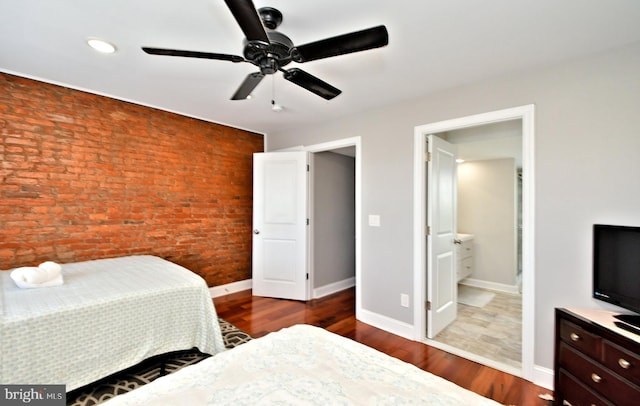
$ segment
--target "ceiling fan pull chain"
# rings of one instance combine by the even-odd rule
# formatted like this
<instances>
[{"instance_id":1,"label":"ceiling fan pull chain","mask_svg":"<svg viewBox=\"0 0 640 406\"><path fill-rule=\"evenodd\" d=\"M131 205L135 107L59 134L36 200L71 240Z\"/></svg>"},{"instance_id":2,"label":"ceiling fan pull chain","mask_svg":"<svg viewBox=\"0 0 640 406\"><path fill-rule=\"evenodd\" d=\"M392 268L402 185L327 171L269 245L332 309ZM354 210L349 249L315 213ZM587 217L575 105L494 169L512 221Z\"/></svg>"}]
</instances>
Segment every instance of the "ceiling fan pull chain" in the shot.
<instances>
[{"instance_id":1,"label":"ceiling fan pull chain","mask_svg":"<svg viewBox=\"0 0 640 406\"><path fill-rule=\"evenodd\" d=\"M283 106L276 103L275 100L275 75L272 75L272 98L271 102L272 106L271 107L272 111L277 112L281 112L284 108Z\"/></svg>"}]
</instances>

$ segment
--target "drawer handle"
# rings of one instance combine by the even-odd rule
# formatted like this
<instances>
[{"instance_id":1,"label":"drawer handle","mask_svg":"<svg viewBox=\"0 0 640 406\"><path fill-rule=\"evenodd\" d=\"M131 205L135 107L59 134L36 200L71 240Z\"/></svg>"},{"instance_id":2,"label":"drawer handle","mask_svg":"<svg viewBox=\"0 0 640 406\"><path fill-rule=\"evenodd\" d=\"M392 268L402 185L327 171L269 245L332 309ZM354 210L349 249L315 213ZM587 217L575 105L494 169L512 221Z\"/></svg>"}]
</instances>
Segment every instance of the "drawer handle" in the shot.
<instances>
[{"instance_id":1,"label":"drawer handle","mask_svg":"<svg viewBox=\"0 0 640 406\"><path fill-rule=\"evenodd\" d=\"M570 339L575 342L579 341L580 340L580 336L579 335L575 333L571 333L570 335Z\"/></svg>"},{"instance_id":2,"label":"drawer handle","mask_svg":"<svg viewBox=\"0 0 640 406\"><path fill-rule=\"evenodd\" d=\"M592 373L591 376L592 380L596 383L600 383L602 380L602 378L598 375L596 373Z\"/></svg>"},{"instance_id":3,"label":"drawer handle","mask_svg":"<svg viewBox=\"0 0 640 406\"><path fill-rule=\"evenodd\" d=\"M627 369L631 366L630 362L622 358L621 357L618 361L618 363L623 369Z\"/></svg>"}]
</instances>

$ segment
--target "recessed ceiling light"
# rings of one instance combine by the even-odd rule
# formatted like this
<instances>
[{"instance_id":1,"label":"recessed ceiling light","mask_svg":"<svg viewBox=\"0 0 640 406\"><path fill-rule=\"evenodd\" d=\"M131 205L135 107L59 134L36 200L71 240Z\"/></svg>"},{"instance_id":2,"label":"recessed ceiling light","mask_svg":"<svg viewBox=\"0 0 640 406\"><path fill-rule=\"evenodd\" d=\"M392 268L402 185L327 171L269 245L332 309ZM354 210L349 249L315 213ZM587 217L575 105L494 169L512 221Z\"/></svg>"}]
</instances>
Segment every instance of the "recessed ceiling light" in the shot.
<instances>
[{"instance_id":1,"label":"recessed ceiling light","mask_svg":"<svg viewBox=\"0 0 640 406\"><path fill-rule=\"evenodd\" d=\"M457 160L456 158L456 163L462 163L466 161L463 159L458 158Z\"/></svg>"},{"instance_id":2,"label":"recessed ceiling light","mask_svg":"<svg viewBox=\"0 0 640 406\"><path fill-rule=\"evenodd\" d=\"M90 47L99 52L104 53L113 53L116 51L116 47L112 44L104 40L97 38L88 38L87 43Z\"/></svg>"}]
</instances>

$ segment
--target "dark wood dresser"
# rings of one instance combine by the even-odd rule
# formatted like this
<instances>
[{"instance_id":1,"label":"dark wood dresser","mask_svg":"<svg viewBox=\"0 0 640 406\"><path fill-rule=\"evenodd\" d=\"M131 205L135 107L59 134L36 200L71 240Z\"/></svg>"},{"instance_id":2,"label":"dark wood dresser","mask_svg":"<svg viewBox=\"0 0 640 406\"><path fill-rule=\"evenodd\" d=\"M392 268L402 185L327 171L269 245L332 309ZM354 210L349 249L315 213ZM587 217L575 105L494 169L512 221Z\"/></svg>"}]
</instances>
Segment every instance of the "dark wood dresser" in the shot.
<instances>
[{"instance_id":1,"label":"dark wood dresser","mask_svg":"<svg viewBox=\"0 0 640 406\"><path fill-rule=\"evenodd\" d=\"M555 309L555 327L554 404L559 406L566 405L578 406L587 405L640 405L640 336L620 330L613 325L613 312L597 310L577 310Z\"/></svg>"}]
</instances>

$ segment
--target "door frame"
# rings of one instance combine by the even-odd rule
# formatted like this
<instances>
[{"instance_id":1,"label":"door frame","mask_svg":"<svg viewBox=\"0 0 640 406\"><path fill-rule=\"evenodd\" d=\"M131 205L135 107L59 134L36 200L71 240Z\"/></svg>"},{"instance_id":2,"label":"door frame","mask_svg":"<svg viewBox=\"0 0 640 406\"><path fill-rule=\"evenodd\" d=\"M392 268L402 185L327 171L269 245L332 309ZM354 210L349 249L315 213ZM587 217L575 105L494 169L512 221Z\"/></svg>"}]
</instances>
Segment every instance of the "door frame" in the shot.
<instances>
[{"instance_id":1,"label":"door frame","mask_svg":"<svg viewBox=\"0 0 640 406\"><path fill-rule=\"evenodd\" d=\"M522 253L522 277L523 281L522 300L522 371L507 370L510 374L518 371L525 380L533 381L534 375L534 306L535 302L534 289L535 280L534 247L535 239L534 204L535 200L534 179L534 120L535 106L532 104L523 106L473 115L449 120L441 121L415 127L414 132L414 310L414 335L417 340L436 346L433 341L426 338L426 240L426 174L424 161L426 152L426 135L516 119L522 120L523 176L522 220L523 230ZM455 348L447 347L447 351L455 353ZM461 351L465 357L470 358L468 352ZM499 365L490 365L497 369L501 369ZM477 359L482 364L486 359Z\"/></svg>"},{"instance_id":2,"label":"door frame","mask_svg":"<svg viewBox=\"0 0 640 406\"><path fill-rule=\"evenodd\" d=\"M361 277L361 256L362 251L361 246L362 224L361 217L362 209L362 189L361 136L352 137L306 146L294 147L294 149L300 149L311 153L324 152L346 147L355 147L355 246L355 292L356 296L355 315L358 320L362 312L361 296L361 288L362 284ZM310 231L308 244L310 259L313 254L312 250L314 234ZM309 270L310 276L310 280L313 280L313 261L310 261ZM313 196L310 196L310 203L313 204ZM311 225L313 225L313 220L311 217Z\"/></svg>"}]
</instances>

